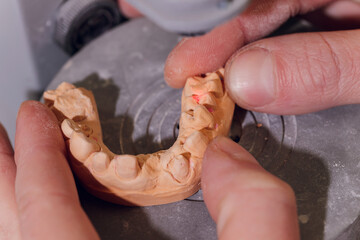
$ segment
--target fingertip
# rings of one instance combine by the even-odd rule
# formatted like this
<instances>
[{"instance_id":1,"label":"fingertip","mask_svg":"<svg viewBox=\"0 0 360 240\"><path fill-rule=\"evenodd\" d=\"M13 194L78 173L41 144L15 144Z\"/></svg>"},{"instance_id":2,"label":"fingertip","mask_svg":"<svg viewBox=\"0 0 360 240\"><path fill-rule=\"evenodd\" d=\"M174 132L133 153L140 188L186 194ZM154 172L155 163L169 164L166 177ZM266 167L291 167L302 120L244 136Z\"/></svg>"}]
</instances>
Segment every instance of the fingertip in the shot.
<instances>
[{"instance_id":1,"label":"fingertip","mask_svg":"<svg viewBox=\"0 0 360 240\"><path fill-rule=\"evenodd\" d=\"M264 39L253 43L243 48L232 57L225 69L225 85L230 95L239 106L250 110L275 114L300 114L317 111L340 105L358 103L360 85L357 80L360 73L354 66L353 62L359 57L359 53L351 50L359 47L358 41L352 41L360 35L360 30L349 31L314 33L301 33Z\"/></svg>"},{"instance_id":2,"label":"fingertip","mask_svg":"<svg viewBox=\"0 0 360 240\"><path fill-rule=\"evenodd\" d=\"M265 48L257 47L253 47L246 47L232 56L225 69L225 86L231 97L237 104L247 109L252 109L265 106L275 101L276 94L275 87L275 77L276 67L274 58L271 52Z\"/></svg>"},{"instance_id":3,"label":"fingertip","mask_svg":"<svg viewBox=\"0 0 360 240\"><path fill-rule=\"evenodd\" d=\"M186 72L190 69L188 69L184 66L188 60L186 54L183 54L183 44L184 44L191 39L186 37L185 37L178 43L170 53L167 58L165 63L164 72L164 78L167 84L172 87L175 88L182 88L185 84L187 78L193 75L187 75L190 74Z\"/></svg>"},{"instance_id":4,"label":"fingertip","mask_svg":"<svg viewBox=\"0 0 360 240\"><path fill-rule=\"evenodd\" d=\"M253 157L252 155L239 145L231 140L222 136L219 136L210 143L204 155L202 174L202 188L206 204L207 204L208 208L214 219L216 219L219 211L218 206L225 194L232 191L234 180L233 175L245 165L248 167L255 168L260 167L257 161Z\"/></svg>"},{"instance_id":5,"label":"fingertip","mask_svg":"<svg viewBox=\"0 0 360 240\"><path fill-rule=\"evenodd\" d=\"M29 101L24 101L20 106L18 113L18 118L22 119L23 116L31 116L39 118L46 117L50 118L54 120L56 119L56 118L49 108L41 102L33 100L27 100Z\"/></svg>"},{"instance_id":6,"label":"fingertip","mask_svg":"<svg viewBox=\"0 0 360 240\"><path fill-rule=\"evenodd\" d=\"M260 166L251 154L240 146L229 139L222 137L217 137L209 146L204 156L202 179L202 185L205 202L211 215L217 223L217 228L219 239L237 239L298 239L299 235L297 221L296 205L294 194L289 185L269 173Z\"/></svg>"},{"instance_id":7,"label":"fingertip","mask_svg":"<svg viewBox=\"0 0 360 240\"><path fill-rule=\"evenodd\" d=\"M224 66L229 57L240 47L245 43L244 36L235 21L230 21L215 28L205 35L183 39L172 51L167 58L164 71L165 80L170 86L178 88L184 86L187 78L195 75L215 71Z\"/></svg>"},{"instance_id":8,"label":"fingertip","mask_svg":"<svg viewBox=\"0 0 360 240\"><path fill-rule=\"evenodd\" d=\"M19 110L16 122L15 147L17 153L22 151L17 150L24 150L26 153L26 150L31 148L31 145L42 144L54 149L58 149L62 152L66 151L65 150L65 146L62 134L56 117L47 106L37 101L30 100L22 103Z\"/></svg>"}]
</instances>

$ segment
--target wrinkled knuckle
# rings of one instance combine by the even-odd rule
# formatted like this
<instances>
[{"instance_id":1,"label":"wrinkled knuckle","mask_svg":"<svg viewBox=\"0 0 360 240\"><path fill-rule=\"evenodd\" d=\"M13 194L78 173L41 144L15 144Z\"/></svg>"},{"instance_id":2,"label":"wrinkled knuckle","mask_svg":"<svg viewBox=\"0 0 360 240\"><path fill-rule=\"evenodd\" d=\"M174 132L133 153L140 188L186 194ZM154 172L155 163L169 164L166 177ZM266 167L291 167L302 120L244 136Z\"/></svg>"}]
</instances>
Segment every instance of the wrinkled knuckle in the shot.
<instances>
[{"instance_id":1,"label":"wrinkled knuckle","mask_svg":"<svg viewBox=\"0 0 360 240\"><path fill-rule=\"evenodd\" d=\"M343 70L341 66L341 61L340 57L343 53L342 49L337 49L337 45L327 39L322 33L317 33L322 42L319 48L319 53L317 61L319 66L319 70L320 80L322 92L325 96L331 96L333 97L339 95L340 91L340 81L343 74Z\"/></svg>"},{"instance_id":2,"label":"wrinkled knuckle","mask_svg":"<svg viewBox=\"0 0 360 240\"><path fill-rule=\"evenodd\" d=\"M339 60L338 53L330 43L320 33L312 35L315 37L307 39L303 44L305 51L303 51L302 56L296 60L296 71L299 77L298 81L301 85L301 87L306 95L314 98L320 101L328 101L329 97L333 98L339 95L340 87L339 81L342 73ZM314 46L314 44L319 47L315 48L306 48L306 46Z\"/></svg>"}]
</instances>

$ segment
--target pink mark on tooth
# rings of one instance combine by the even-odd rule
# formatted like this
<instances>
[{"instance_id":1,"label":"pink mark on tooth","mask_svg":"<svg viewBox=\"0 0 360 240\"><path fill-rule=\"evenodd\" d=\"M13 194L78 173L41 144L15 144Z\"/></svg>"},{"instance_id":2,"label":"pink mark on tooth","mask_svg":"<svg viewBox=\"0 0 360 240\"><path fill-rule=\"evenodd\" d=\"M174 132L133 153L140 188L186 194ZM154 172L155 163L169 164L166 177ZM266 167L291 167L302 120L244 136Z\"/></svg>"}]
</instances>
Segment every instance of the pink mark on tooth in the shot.
<instances>
[{"instance_id":1,"label":"pink mark on tooth","mask_svg":"<svg viewBox=\"0 0 360 240\"><path fill-rule=\"evenodd\" d=\"M92 138L97 142L98 142L98 139L97 138L93 136Z\"/></svg>"},{"instance_id":2,"label":"pink mark on tooth","mask_svg":"<svg viewBox=\"0 0 360 240\"><path fill-rule=\"evenodd\" d=\"M217 123L215 126L215 129L217 129L219 125Z\"/></svg>"},{"instance_id":3,"label":"pink mark on tooth","mask_svg":"<svg viewBox=\"0 0 360 240\"><path fill-rule=\"evenodd\" d=\"M200 96L198 95L194 95L192 96L194 100L195 100L198 104L200 100Z\"/></svg>"}]
</instances>

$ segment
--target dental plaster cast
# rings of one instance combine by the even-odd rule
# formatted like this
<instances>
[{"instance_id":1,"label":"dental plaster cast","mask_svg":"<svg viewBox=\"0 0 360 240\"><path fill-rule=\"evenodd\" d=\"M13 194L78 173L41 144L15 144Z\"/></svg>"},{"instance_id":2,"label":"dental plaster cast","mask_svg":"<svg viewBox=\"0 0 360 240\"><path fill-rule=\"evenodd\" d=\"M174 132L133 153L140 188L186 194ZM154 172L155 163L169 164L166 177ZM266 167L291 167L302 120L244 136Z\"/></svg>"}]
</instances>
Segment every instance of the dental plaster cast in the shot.
<instances>
[{"instance_id":1,"label":"dental plaster cast","mask_svg":"<svg viewBox=\"0 0 360 240\"><path fill-rule=\"evenodd\" d=\"M91 92L82 88L77 88L73 85L65 82L58 86L57 90L49 90L44 93L45 102L56 115L61 124L61 128L66 140L70 157L69 161L73 171L88 191L98 197L108 201L125 205L134 205L143 206L163 204L185 199L200 190L200 181L203 155L209 142L218 135L227 135L231 124L234 107L234 103L229 97L224 88L223 81L224 68L216 72L188 78L182 94L180 126L178 138L171 148L150 154L141 154L136 156L128 155L115 155L103 144L101 128L96 103Z\"/></svg>"}]
</instances>

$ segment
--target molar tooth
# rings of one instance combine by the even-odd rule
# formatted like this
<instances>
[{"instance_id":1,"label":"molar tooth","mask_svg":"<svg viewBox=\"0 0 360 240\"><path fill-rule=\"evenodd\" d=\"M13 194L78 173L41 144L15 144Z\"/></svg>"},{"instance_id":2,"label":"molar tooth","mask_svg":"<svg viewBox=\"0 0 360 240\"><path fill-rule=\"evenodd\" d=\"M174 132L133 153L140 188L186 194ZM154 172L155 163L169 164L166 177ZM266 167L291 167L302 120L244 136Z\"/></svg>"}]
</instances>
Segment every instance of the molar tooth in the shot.
<instances>
[{"instance_id":1,"label":"molar tooth","mask_svg":"<svg viewBox=\"0 0 360 240\"><path fill-rule=\"evenodd\" d=\"M74 85L67 82L62 82L57 88L56 90L60 92L63 92L70 89L75 89L76 87Z\"/></svg>"},{"instance_id":2,"label":"molar tooth","mask_svg":"<svg viewBox=\"0 0 360 240\"><path fill-rule=\"evenodd\" d=\"M189 128L199 130L206 128L214 128L215 124L215 120L213 115L208 111L206 107L202 105L198 105L193 112L193 115L191 115L191 112L183 112L181 113L180 124L184 130Z\"/></svg>"},{"instance_id":3,"label":"molar tooth","mask_svg":"<svg viewBox=\"0 0 360 240\"><path fill-rule=\"evenodd\" d=\"M217 97L222 97L224 94L223 90L223 86L220 79L218 78L216 79L211 80L205 83L206 87L206 88L208 92L212 92Z\"/></svg>"},{"instance_id":4,"label":"molar tooth","mask_svg":"<svg viewBox=\"0 0 360 240\"><path fill-rule=\"evenodd\" d=\"M194 110L194 108L198 105L194 100L192 97L188 97L184 98L182 105L182 111L185 112L189 111L190 110Z\"/></svg>"},{"instance_id":5,"label":"molar tooth","mask_svg":"<svg viewBox=\"0 0 360 240\"><path fill-rule=\"evenodd\" d=\"M199 104L206 105L213 107L215 107L217 104L215 98L212 94L206 94L202 96L201 95L199 102Z\"/></svg>"},{"instance_id":6,"label":"molar tooth","mask_svg":"<svg viewBox=\"0 0 360 240\"><path fill-rule=\"evenodd\" d=\"M96 142L95 140L86 137L84 133L74 131L71 136L70 141L70 151L73 156L78 160L82 162L86 160L89 156L91 153L100 151L100 147Z\"/></svg>"},{"instance_id":7,"label":"molar tooth","mask_svg":"<svg viewBox=\"0 0 360 240\"><path fill-rule=\"evenodd\" d=\"M190 85L191 89L192 95L199 95L199 96L203 95L207 93L206 84L205 82L200 82L200 83L192 85Z\"/></svg>"},{"instance_id":8,"label":"molar tooth","mask_svg":"<svg viewBox=\"0 0 360 240\"><path fill-rule=\"evenodd\" d=\"M207 145L208 145L209 141L208 137L199 131L195 131L187 138L184 144L184 149L189 152L196 157L202 158L206 149Z\"/></svg>"},{"instance_id":9,"label":"molar tooth","mask_svg":"<svg viewBox=\"0 0 360 240\"><path fill-rule=\"evenodd\" d=\"M63 133L67 138L71 138L71 136L74 131L79 132L82 130L80 128L73 120L69 119L64 119L64 120L61 124L61 128Z\"/></svg>"},{"instance_id":10,"label":"molar tooth","mask_svg":"<svg viewBox=\"0 0 360 240\"><path fill-rule=\"evenodd\" d=\"M178 155L180 156L177 156L171 160L168 166L173 176L177 181L182 182L188 176L189 170L189 160L184 157L183 155Z\"/></svg>"},{"instance_id":11,"label":"molar tooth","mask_svg":"<svg viewBox=\"0 0 360 240\"><path fill-rule=\"evenodd\" d=\"M114 158L115 163L115 170L118 176L125 179L133 179L137 176L140 169L138 162L136 157L131 155L119 155Z\"/></svg>"},{"instance_id":12,"label":"molar tooth","mask_svg":"<svg viewBox=\"0 0 360 240\"><path fill-rule=\"evenodd\" d=\"M49 91L45 91L43 95L44 99L48 101L53 101L51 102L55 101L55 100L57 96L56 90L47 90Z\"/></svg>"},{"instance_id":13,"label":"molar tooth","mask_svg":"<svg viewBox=\"0 0 360 240\"><path fill-rule=\"evenodd\" d=\"M201 81L203 81L203 79L196 77L192 77L188 78L184 87L183 94L184 92L185 97L189 97L197 93L194 93L194 89L193 87L198 85L200 84L201 86Z\"/></svg>"},{"instance_id":14,"label":"molar tooth","mask_svg":"<svg viewBox=\"0 0 360 240\"><path fill-rule=\"evenodd\" d=\"M199 128L200 128L199 130L203 128L209 127L210 128L214 128L214 126L215 120L213 115L209 112L205 106L201 105L200 105L196 107L194 111L194 122L193 124Z\"/></svg>"},{"instance_id":15,"label":"molar tooth","mask_svg":"<svg viewBox=\"0 0 360 240\"><path fill-rule=\"evenodd\" d=\"M110 162L110 159L108 155L104 152L98 152L91 154L89 158L91 159L92 163L92 169L96 172L100 173L105 171L108 167Z\"/></svg>"},{"instance_id":16,"label":"molar tooth","mask_svg":"<svg viewBox=\"0 0 360 240\"><path fill-rule=\"evenodd\" d=\"M181 114L180 121L180 131L183 131L185 128L185 130L193 127L194 117L190 113L186 112L182 112Z\"/></svg>"},{"instance_id":17,"label":"molar tooth","mask_svg":"<svg viewBox=\"0 0 360 240\"><path fill-rule=\"evenodd\" d=\"M93 108L92 106L91 99L87 96L79 89L70 89L61 95L57 97L54 103L54 107L59 111L67 118L72 119L75 121L80 121L86 119L89 113L93 112Z\"/></svg>"},{"instance_id":18,"label":"molar tooth","mask_svg":"<svg viewBox=\"0 0 360 240\"><path fill-rule=\"evenodd\" d=\"M183 93L185 97L189 97L193 95L192 86L188 83L184 86Z\"/></svg>"}]
</instances>

